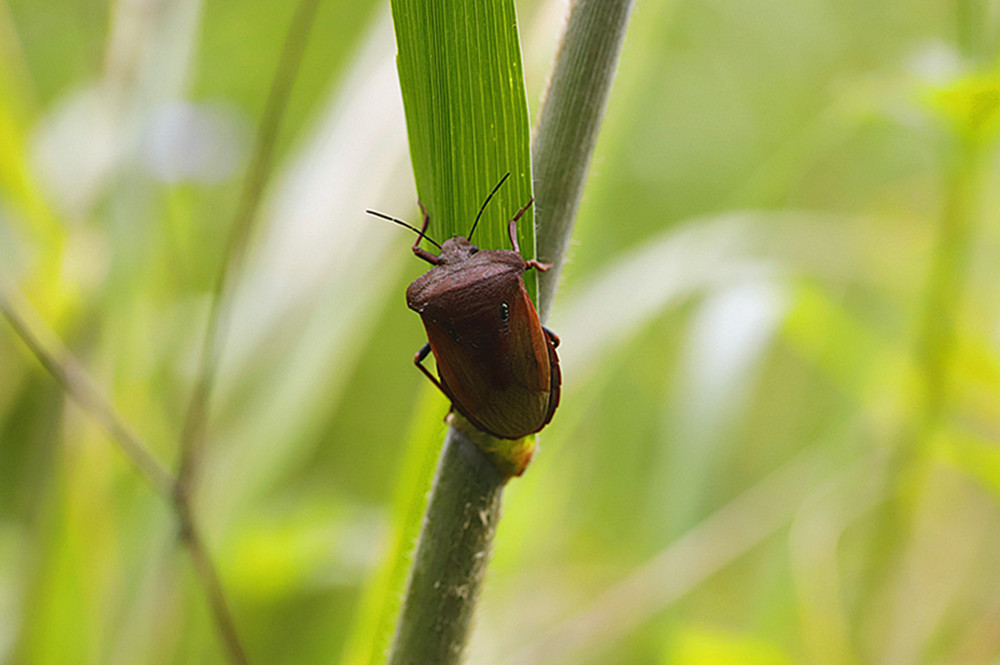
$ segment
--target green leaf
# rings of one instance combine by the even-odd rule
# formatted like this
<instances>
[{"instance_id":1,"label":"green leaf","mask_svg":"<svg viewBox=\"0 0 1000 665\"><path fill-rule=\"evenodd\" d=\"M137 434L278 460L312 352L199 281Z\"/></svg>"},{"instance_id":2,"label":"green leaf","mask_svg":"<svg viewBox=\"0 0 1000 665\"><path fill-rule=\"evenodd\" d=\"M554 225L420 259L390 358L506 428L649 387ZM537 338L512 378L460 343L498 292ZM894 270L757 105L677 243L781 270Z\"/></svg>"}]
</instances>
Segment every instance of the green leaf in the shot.
<instances>
[{"instance_id":1,"label":"green leaf","mask_svg":"<svg viewBox=\"0 0 1000 665\"><path fill-rule=\"evenodd\" d=\"M506 222L531 199L530 133L515 10L513 0L462 2L427 2L423 0L392 0L392 10L398 49L397 62L406 116L411 158L419 196L431 217L428 235L439 243L455 235L467 236L485 197L507 172L511 178L496 194L481 218L473 242L482 248L510 248ZM530 208L518 223L518 240L523 257L534 257L534 220ZM524 279L533 298L536 292L535 271L527 271Z\"/></svg>"}]
</instances>

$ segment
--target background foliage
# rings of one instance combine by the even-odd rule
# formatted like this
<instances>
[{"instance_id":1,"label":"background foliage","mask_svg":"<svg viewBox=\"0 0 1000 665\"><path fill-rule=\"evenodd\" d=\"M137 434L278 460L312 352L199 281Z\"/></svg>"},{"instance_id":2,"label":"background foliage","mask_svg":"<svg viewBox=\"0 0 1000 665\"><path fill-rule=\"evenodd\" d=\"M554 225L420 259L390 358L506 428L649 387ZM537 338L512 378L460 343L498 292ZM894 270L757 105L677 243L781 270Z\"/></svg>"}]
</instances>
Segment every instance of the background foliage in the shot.
<instances>
[{"instance_id":1,"label":"background foliage","mask_svg":"<svg viewBox=\"0 0 1000 665\"><path fill-rule=\"evenodd\" d=\"M996 3L717 1L691 3L651 0L638 3L551 324L563 339L564 402L526 475L510 485L469 659L475 663L854 663L989 663L999 656L1000 328L995 140L998 104ZM323 2L278 145L279 163L236 297L195 504L253 663L329 663L349 653L380 612L359 599L408 542L394 530L416 488L399 485L433 462L415 442L441 439L443 411L409 361L422 340L419 320L403 306L402 290L424 267L409 254L410 236L362 214L367 206L417 218L387 8L382 2ZM5 0L0 7L0 265L165 461L174 460L213 282L240 187L240 174L293 8L280 2ZM169 510L5 328L0 335L0 660L15 663L209 663L221 660L220 647ZM535 114L565 8L560 2L518 2L529 106Z\"/></svg>"}]
</instances>

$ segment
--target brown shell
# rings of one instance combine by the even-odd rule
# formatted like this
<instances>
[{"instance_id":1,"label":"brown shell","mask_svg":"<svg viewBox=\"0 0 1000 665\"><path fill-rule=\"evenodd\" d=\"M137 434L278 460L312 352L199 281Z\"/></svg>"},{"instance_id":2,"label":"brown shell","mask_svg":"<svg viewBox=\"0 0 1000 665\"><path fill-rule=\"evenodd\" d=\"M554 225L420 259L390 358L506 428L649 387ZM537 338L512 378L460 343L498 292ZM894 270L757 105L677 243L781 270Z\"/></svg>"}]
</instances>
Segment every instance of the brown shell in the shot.
<instances>
[{"instance_id":1,"label":"brown shell","mask_svg":"<svg viewBox=\"0 0 1000 665\"><path fill-rule=\"evenodd\" d=\"M561 377L554 344L542 327L521 276L526 264L518 253L507 250L478 251L453 263L437 265L412 283L407 290L407 305L421 315L436 362L441 383L456 409L478 428L499 438L514 439L539 431L550 421L558 403Z\"/></svg>"}]
</instances>

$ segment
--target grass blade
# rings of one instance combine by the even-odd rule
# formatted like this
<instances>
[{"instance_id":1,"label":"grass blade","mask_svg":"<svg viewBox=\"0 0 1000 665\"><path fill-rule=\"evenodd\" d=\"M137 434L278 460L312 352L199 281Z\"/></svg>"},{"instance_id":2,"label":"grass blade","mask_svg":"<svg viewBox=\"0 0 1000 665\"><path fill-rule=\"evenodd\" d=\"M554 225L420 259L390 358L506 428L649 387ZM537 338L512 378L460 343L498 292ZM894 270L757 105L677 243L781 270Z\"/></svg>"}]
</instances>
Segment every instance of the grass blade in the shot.
<instances>
[{"instance_id":1,"label":"grass blade","mask_svg":"<svg viewBox=\"0 0 1000 665\"><path fill-rule=\"evenodd\" d=\"M505 222L532 197L529 123L514 5L512 1L484 2L429 3L416 0L393 0L392 7L398 49L397 62L406 116L411 156L418 192L431 217L428 234L440 243L451 236L467 234L488 193L508 171L511 179L493 197L475 233L474 243L484 248L510 248ZM530 209L519 222L518 241L524 257L534 257L534 219ZM530 270L524 277L530 293L536 293L534 272Z\"/></svg>"}]
</instances>

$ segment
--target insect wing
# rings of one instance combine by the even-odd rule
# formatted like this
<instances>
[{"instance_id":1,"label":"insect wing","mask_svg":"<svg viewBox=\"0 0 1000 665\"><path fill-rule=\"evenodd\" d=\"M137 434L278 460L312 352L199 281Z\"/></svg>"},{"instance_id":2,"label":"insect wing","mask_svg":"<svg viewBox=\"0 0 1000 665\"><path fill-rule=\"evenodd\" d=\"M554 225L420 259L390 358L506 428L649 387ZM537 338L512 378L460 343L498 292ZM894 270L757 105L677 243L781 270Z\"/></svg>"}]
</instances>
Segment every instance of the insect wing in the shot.
<instances>
[{"instance_id":1,"label":"insect wing","mask_svg":"<svg viewBox=\"0 0 1000 665\"><path fill-rule=\"evenodd\" d=\"M489 303L459 319L424 316L424 323L442 382L455 406L466 418L485 431L503 438L518 438L539 430L551 418L550 395L553 378L551 370L549 344L521 279L517 277L492 286L490 298L482 302Z\"/></svg>"}]
</instances>

